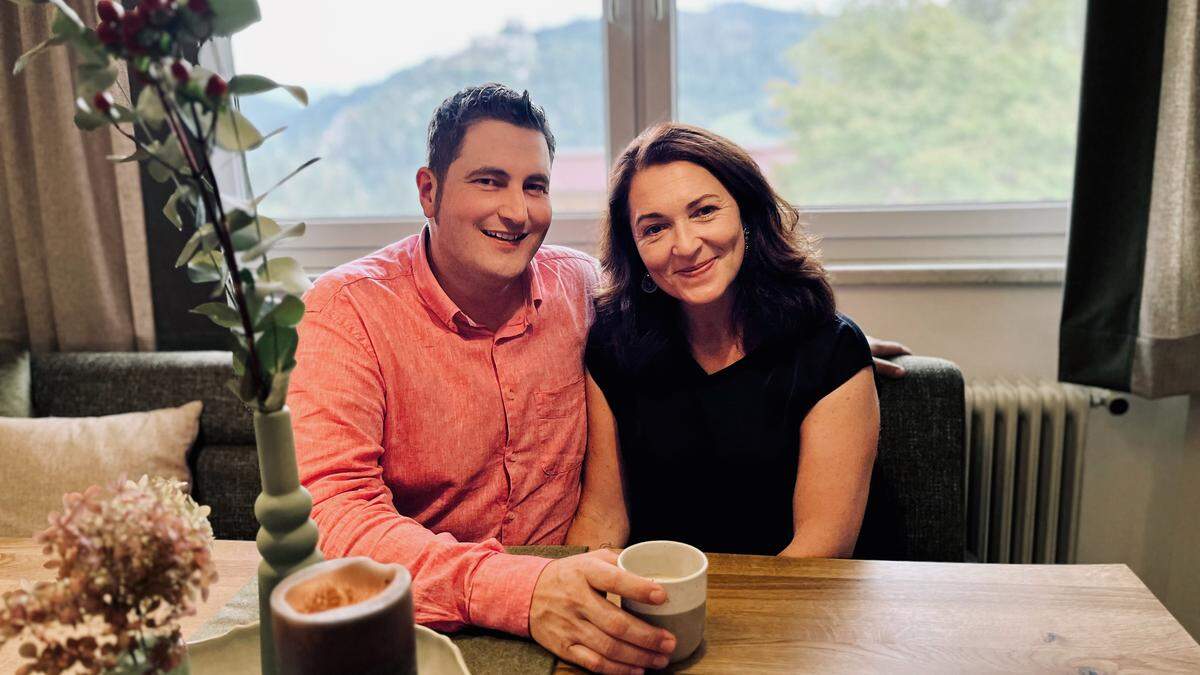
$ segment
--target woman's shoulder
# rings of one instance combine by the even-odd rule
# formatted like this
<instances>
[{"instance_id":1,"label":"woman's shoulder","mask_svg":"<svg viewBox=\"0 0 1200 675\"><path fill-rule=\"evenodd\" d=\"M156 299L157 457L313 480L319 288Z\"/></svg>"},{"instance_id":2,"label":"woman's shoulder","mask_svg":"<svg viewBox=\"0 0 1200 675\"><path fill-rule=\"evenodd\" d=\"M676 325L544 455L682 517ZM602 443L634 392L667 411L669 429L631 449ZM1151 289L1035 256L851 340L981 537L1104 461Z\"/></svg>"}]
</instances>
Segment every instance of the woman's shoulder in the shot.
<instances>
[{"instance_id":1,"label":"woman's shoulder","mask_svg":"<svg viewBox=\"0 0 1200 675\"><path fill-rule=\"evenodd\" d=\"M801 353L819 354L826 350L848 343L852 345L860 342L865 348L866 342L865 335L855 321L848 316L839 312L835 312L825 320L805 327L788 336L781 342Z\"/></svg>"},{"instance_id":2,"label":"woman's shoulder","mask_svg":"<svg viewBox=\"0 0 1200 675\"><path fill-rule=\"evenodd\" d=\"M796 339L787 343L785 352L795 363L800 372L808 373L826 393L835 389L863 368L872 366L873 362L865 334L851 318L841 313L836 313L820 324L811 327Z\"/></svg>"},{"instance_id":3,"label":"woman's shoulder","mask_svg":"<svg viewBox=\"0 0 1200 675\"><path fill-rule=\"evenodd\" d=\"M825 386L827 391L831 391L840 386L864 368L873 368L873 359L865 334L851 318L839 313L835 317L828 329L828 358L825 371Z\"/></svg>"}]
</instances>

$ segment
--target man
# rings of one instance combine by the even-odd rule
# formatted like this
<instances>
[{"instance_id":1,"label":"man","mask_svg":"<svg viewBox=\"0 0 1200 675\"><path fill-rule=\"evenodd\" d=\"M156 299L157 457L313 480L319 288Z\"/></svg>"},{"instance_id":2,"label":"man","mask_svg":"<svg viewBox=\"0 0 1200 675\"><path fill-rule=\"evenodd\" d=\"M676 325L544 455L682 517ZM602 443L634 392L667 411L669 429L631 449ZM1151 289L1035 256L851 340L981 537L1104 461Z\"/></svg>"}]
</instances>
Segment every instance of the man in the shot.
<instances>
[{"instance_id":1,"label":"man","mask_svg":"<svg viewBox=\"0 0 1200 675\"><path fill-rule=\"evenodd\" d=\"M666 598L660 585L618 569L611 550L554 560L505 554L502 545L561 544L576 510L585 445L583 347L591 317L591 289L597 280L594 260L579 252L541 244L552 221L549 189L554 140L541 109L508 87L491 84L462 90L442 103L428 127L428 164L416 174L420 201L429 224L422 232L323 275L308 295L290 393L301 478L314 497L313 516L321 531L321 548L328 557L363 555L404 564L412 571L417 622L450 630L469 624L530 636L558 656L602 672L626 673L666 665L675 637L632 617L604 599L608 591L657 605Z\"/></svg>"}]
</instances>

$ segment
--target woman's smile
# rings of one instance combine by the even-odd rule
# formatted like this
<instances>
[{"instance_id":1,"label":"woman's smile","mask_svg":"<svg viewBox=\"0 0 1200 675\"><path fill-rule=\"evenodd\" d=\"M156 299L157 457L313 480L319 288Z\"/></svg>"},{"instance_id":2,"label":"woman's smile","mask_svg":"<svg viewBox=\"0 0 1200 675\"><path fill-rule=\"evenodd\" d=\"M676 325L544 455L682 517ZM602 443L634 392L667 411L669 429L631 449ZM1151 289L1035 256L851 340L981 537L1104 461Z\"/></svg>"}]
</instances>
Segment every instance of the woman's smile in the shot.
<instances>
[{"instance_id":1,"label":"woman's smile","mask_svg":"<svg viewBox=\"0 0 1200 675\"><path fill-rule=\"evenodd\" d=\"M720 256L715 256L697 265L675 271L675 274L687 278L696 278L702 276L707 272L713 268L714 264Z\"/></svg>"}]
</instances>

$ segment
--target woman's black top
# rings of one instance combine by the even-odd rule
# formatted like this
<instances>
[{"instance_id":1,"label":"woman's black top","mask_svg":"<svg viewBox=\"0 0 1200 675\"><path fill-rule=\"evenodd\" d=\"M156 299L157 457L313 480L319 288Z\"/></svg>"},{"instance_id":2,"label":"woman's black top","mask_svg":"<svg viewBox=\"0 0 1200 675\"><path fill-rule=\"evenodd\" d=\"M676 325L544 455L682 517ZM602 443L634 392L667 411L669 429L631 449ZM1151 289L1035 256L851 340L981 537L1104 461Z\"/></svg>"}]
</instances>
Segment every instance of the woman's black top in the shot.
<instances>
[{"instance_id":1,"label":"woman's black top","mask_svg":"<svg viewBox=\"0 0 1200 675\"><path fill-rule=\"evenodd\" d=\"M664 538L689 543L705 551L774 555L787 547L793 536L793 500L799 453L799 426L817 402L873 362L863 332L848 318L837 314L833 320L796 338L768 342L722 370L708 375L694 360L684 340L677 339L636 369L622 367L610 348L609 329L599 320L590 333L585 362L591 375L605 395L617 422L631 530L630 543Z\"/></svg>"}]
</instances>

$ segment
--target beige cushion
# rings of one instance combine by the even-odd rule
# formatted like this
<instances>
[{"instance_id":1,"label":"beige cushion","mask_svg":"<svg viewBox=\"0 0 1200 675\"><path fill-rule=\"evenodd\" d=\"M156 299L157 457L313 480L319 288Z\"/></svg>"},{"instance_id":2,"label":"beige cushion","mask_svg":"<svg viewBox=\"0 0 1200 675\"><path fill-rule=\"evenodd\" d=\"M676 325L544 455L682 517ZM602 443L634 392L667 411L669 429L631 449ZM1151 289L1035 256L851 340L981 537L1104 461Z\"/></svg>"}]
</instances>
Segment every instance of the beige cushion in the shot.
<instances>
[{"instance_id":1,"label":"beige cushion","mask_svg":"<svg viewBox=\"0 0 1200 675\"><path fill-rule=\"evenodd\" d=\"M61 510L63 493L81 491L94 484L105 485L123 474L132 480L144 475L172 477L190 483L186 455L198 433L202 402L194 401L175 408L98 417L72 418L0 418L0 536L28 537L46 528L48 513Z\"/></svg>"},{"instance_id":2,"label":"beige cushion","mask_svg":"<svg viewBox=\"0 0 1200 675\"><path fill-rule=\"evenodd\" d=\"M29 353L10 343L0 342L0 417L31 417L31 382Z\"/></svg>"}]
</instances>

